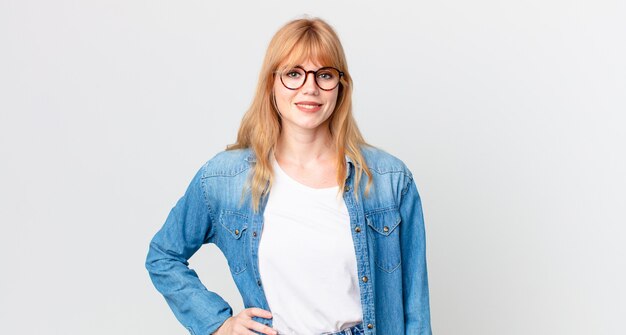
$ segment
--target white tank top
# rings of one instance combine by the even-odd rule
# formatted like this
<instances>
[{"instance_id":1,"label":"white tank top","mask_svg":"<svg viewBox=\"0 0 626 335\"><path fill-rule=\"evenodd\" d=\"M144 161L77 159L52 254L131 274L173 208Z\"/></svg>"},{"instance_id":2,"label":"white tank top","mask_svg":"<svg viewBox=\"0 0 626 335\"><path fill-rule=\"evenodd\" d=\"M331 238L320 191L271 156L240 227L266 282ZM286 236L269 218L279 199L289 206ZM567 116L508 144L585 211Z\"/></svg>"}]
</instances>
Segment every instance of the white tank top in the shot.
<instances>
[{"instance_id":1,"label":"white tank top","mask_svg":"<svg viewBox=\"0 0 626 335\"><path fill-rule=\"evenodd\" d=\"M354 246L352 241L349 214L341 193L337 194L338 186L329 188L315 189L300 183L288 176L280 167L272 154L271 158L275 174L273 183L264 213L264 223L259 244L259 269L264 290L273 318L273 326L280 334L295 335L307 335L338 331L357 324L362 321L362 312Z\"/></svg>"}]
</instances>

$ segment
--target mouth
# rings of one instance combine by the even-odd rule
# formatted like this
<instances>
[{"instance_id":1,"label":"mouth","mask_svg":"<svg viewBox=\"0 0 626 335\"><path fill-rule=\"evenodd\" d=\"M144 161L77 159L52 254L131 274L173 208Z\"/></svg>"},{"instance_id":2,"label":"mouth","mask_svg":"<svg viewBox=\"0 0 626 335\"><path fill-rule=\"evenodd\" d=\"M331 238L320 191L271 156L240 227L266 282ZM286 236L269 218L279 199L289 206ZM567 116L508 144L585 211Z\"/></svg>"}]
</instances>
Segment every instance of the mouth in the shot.
<instances>
[{"instance_id":1,"label":"mouth","mask_svg":"<svg viewBox=\"0 0 626 335\"><path fill-rule=\"evenodd\" d=\"M298 102L294 104L301 110L306 111L316 111L320 109L322 105L323 104L321 104L314 102L306 101L302 101L304 102Z\"/></svg>"},{"instance_id":2,"label":"mouth","mask_svg":"<svg viewBox=\"0 0 626 335\"><path fill-rule=\"evenodd\" d=\"M323 104L308 102L297 102L299 103L294 103L298 106L304 107L307 108L321 107L322 105Z\"/></svg>"}]
</instances>

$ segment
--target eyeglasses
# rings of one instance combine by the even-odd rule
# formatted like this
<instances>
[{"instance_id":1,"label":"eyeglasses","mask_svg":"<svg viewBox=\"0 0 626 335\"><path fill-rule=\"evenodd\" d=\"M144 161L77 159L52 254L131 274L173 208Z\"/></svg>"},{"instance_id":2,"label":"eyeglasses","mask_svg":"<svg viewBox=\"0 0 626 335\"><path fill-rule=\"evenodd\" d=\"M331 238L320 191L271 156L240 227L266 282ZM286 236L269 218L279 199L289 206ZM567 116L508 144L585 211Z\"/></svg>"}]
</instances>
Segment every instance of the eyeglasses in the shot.
<instances>
[{"instance_id":1,"label":"eyeglasses","mask_svg":"<svg viewBox=\"0 0 626 335\"><path fill-rule=\"evenodd\" d=\"M309 73L313 73L315 82L318 87L323 90L328 91L332 90L339 85L341 77L343 77L344 73L333 67L323 67L315 71L308 71L297 65L296 67L280 72L280 78L282 83L287 89L294 90L301 88L305 83Z\"/></svg>"}]
</instances>

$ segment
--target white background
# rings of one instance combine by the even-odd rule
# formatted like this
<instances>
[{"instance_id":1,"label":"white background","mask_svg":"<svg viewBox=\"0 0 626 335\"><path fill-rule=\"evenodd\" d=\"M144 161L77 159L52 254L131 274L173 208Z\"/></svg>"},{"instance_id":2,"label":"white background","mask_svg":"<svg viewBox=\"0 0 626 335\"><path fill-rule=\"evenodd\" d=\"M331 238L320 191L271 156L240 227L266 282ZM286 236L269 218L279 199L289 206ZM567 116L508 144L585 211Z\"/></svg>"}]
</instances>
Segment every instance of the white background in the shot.
<instances>
[{"instance_id":1,"label":"white background","mask_svg":"<svg viewBox=\"0 0 626 335\"><path fill-rule=\"evenodd\" d=\"M286 22L303 14L322 17L335 27L343 42L355 83L355 116L367 140L404 160L413 172L423 200L426 223L433 331L438 334L624 334L626 309L626 175L626 94L626 5L623 0L436 1L408 2L269 1L265 2L1 0L0 13L0 334L186 334L150 281L144 263L149 241L200 166L234 140L241 117L250 103L265 49L273 33ZM208 288L221 294L239 312L243 306L220 251L211 245L203 247L190 261Z\"/></svg>"}]
</instances>

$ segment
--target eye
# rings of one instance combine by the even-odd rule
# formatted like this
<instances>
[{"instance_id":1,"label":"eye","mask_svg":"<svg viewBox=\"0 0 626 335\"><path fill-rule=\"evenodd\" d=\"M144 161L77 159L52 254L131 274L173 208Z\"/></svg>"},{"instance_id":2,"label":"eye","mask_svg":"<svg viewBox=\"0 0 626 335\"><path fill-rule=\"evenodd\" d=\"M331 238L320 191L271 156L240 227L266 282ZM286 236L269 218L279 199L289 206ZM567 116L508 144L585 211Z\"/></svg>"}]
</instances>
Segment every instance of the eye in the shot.
<instances>
[{"instance_id":1,"label":"eye","mask_svg":"<svg viewBox=\"0 0 626 335\"><path fill-rule=\"evenodd\" d=\"M323 71L318 74L318 78L319 78L323 80L332 80L335 78L335 74L331 71Z\"/></svg>"},{"instance_id":2,"label":"eye","mask_svg":"<svg viewBox=\"0 0 626 335\"><path fill-rule=\"evenodd\" d=\"M285 72L285 76L289 78L299 78L301 75L302 77L302 71L297 69L292 69Z\"/></svg>"}]
</instances>

